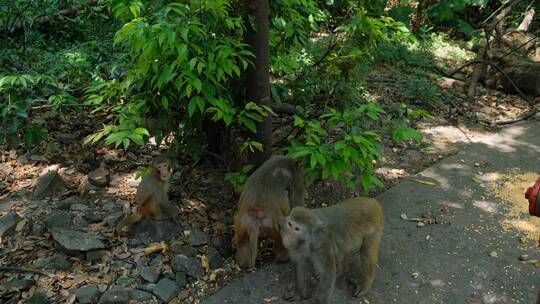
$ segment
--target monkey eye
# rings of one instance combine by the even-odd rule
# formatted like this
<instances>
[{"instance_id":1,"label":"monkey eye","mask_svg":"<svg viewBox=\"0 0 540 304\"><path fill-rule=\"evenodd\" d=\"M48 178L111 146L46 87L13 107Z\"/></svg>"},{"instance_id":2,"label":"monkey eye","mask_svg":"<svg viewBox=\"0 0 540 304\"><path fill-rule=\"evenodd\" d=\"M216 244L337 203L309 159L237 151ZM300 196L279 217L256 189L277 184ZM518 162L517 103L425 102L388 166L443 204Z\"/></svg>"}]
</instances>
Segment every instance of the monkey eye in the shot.
<instances>
[{"instance_id":1,"label":"monkey eye","mask_svg":"<svg viewBox=\"0 0 540 304\"><path fill-rule=\"evenodd\" d=\"M300 231L300 228L299 227L295 227L296 232L297 231Z\"/></svg>"},{"instance_id":2,"label":"monkey eye","mask_svg":"<svg viewBox=\"0 0 540 304\"><path fill-rule=\"evenodd\" d=\"M288 226L291 227L292 227L292 226L291 222L288 222Z\"/></svg>"}]
</instances>

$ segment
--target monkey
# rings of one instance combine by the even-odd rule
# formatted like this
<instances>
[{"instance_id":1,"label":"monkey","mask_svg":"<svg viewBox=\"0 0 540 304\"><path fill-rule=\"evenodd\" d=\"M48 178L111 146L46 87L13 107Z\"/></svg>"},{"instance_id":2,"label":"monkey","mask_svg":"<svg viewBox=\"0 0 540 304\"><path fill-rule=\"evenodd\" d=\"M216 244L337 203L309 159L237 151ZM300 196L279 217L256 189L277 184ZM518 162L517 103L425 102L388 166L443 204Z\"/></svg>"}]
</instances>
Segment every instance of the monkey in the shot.
<instances>
[{"instance_id":1,"label":"monkey","mask_svg":"<svg viewBox=\"0 0 540 304\"><path fill-rule=\"evenodd\" d=\"M279 225L288 214L291 207L303 206L305 194L303 171L295 160L285 156L273 156L260 167L252 173L246 181L240 196L237 213L235 213L233 242L236 249L236 260L238 265L243 268L255 268L259 238L267 237L275 241L276 249L276 260L281 261L288 261L287 251L282 245Z\"/></svg>"},{"instance_id":2,"label":"monkey","mask_svg":"<svg viewBox=\"0 0 540 304\"><path fill-rule=\"evenodd\" d=\"M171 173L170 169L171 165L169 159L163 156L158 156L153 159L148 172L143 175L141 183L137 187L135 202L137 206L136 210L131 214L122 219L116 226L116 233L120 236L126 236L122 229L126 226L137 222L144 218L152 220L164 220L172 217L176 222L177 220L175 209L169 201L167 195Z\"/></svg>"},{"instance_id":3,"label":"monkey","mask_svg":"<svg viewBox=\"0 0 540 304\"><path fill-rule=\"evenodd\" d=\"M358 197L349 199L330 207L315 209L309 209L302 207L293 208L288 216L281 225L281 233L283 245L288 251L291 259L295 265L296 287L299 295L306 300L307 294L305 279L305 269L308 261L312 263L320 278L318 293L318 301L322 304L329 304L332 296L337 275L344 274L355 287L353 297L361 296L366 294L372 285L375 275L380 241L382 237L384 225L383 210L381 206L375 199L364 197Z\"/></svg>"}]
</instances>

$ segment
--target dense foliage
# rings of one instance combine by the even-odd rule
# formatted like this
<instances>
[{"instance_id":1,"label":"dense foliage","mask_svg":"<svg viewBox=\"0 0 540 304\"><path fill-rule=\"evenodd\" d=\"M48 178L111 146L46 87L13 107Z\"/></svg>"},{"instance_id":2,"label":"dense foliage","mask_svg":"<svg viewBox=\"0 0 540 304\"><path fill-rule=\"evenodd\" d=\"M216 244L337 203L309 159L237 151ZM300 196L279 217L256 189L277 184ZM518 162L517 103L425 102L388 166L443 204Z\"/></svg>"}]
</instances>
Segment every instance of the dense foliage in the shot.
<instances>
[{"instance_id":1,"label":"dense foliage","mask_svg":"<svg viewBox=\"0 0 540 304\"><path fill-rule=\"evenodd\" d=\"M252 62L254 56L244 42L246 22L254 22L244 14L242 0L153 1L133 0L73 1L17 0L0 4L0 22L3 26L2 40L9 46L1 51L0 84L0 143L16 146L23 142L29 148L48 136L43 120L33 114L42 110L62 111L67 107L93 109L94 113L112 114L112 119L85 139L88 144L102 142L129 149L133 144L146 145L152 137L157 144L166 142L174 153L198 159L204 154L207 140L216 140L205 129L219 127L226 148L235 155L261 148L261 144L243 137L246 131L255 132L257 122L267 115L283 115L244 98L244 72ZM281 148L291 156L301 159L311 180L330 177L343 181L352 187L361 186L366 190L381 183L373 175L373 165L380 156L385 137L396 142L421 140L413 125L414 120L430 117L426 111L439 101L436 91L422 71L435 65L428 58L431 31L445 28L458 35L477 37L482 33L476 29L500 7L500 3L475 0L422 1L326 0L270 0L270 43L271 95L274 104L289 103L301 109L301 114L290 118L291 127L297 130L298 136ZM407 69L415 78L401 84L403 96L400 104L381 102L369 94L366 88L365 75L376 64L390 65L398 69ZM231 182L241 184L249 170L245 169L227 176ZM420 15L425 16L415 35L411 33L411 26ZM78 10L66 17L56 13L79 4Z\"/></svg>"}]
</instances>

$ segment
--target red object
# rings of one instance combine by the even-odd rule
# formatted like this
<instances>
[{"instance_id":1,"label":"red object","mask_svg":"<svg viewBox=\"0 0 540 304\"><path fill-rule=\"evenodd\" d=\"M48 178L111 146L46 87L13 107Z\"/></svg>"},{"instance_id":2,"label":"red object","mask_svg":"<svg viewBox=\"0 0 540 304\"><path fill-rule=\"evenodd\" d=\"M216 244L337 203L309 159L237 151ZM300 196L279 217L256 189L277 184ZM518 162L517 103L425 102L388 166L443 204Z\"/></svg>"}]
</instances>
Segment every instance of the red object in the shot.
<instances>
[{"instance_id":1,"label":"red object","mask_svg":"<svg viewBox=\"0 0 540 304\"><path fill-rule=\"evenodd\" d=\"M534 185L531 187L529 187L525 193L525 198L528 199L529 203L529 211L530 215L536 216L540 216L540 199L539 195L540 189L540 176L536 181Z\"/></svg>"}]
</instances>

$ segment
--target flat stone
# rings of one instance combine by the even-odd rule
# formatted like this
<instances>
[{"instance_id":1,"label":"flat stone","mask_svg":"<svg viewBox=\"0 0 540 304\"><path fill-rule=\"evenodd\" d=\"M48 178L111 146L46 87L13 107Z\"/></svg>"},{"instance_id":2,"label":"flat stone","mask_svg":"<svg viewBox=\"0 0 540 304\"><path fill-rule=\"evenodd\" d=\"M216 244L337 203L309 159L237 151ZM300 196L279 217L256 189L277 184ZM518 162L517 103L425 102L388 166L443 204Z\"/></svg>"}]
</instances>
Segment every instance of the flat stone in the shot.
<instances>
[{"instance_id":1,"label":"flat stone","mask_svg":"<svg viewBox=\"0 0 540 304\"><path fill-rule=\"evenodd\" d=\"M198 259L190 257L183 255L176 255L171 262L171 267L174 271L179 272L184 272L190 276L198 279L204 276L205 272Z\"/></svg>"},{"instance_id":2,"label":"flat stone","mask_svg":"<svg viewBox=\"0 0 540 304\"><path fill-rule=\"evenodd\" d=\"M56 270L67 271L71 269L72 267L72 263L60 256L51 256L53 257L48 257L37 259L33 264L39 268L42 268Z\"/></svg>"},{"instance_id":3,"label":"flat stone","mask_svg":"<svg viewBox=\"0 0 540 304\"><path fill-rule=\"evenodd\" d=\"M33 194L34 198L41 198L45 197L52 196L63 188L64 184L62 177L58 174L57 170L50 170L40 176L36 181L34 192Z\"/></svg>"},{"instance_id":4,"label":"flat stone","mask_svg":"<svg viewBox=\"0 0 540 304\"><path fill-rule=\"evenodd\" d=\"M99 304L124 304L129 302L129 289L122 287L114 287L114 288L107 291L102 295L98 303Z\"/></svg>"},{"instance_id":5,"label":"flat stone","mask_svg":"<svg viewBox=\"0 0 540 304\"><path fill-rule=\"evenodd\" d=\"M32 234L36 236L43 236L47 230L45 226L46 225L44 225L40 223L35 223L35 221L32 225Z\"/></svg>"},{"instance_id":6,"label":"flat stone","mask_svg":"<svg viewBox=\"0 0 540 304\"><path fill-rule=\"evenodd\" d=\"M158 297L158 298L167 303L173 299L180 292L180 288L178 286L175 282L165 278L162 278L156 285L152 291L152 293Z\"/></svg>"},{"instance_id":7,"label":"flat stone","mask_svg":"<svg viewBox=\"0 0 540 304\"><path fill-rule=\"evenodd\" d=\"M173 243L170 248L171 252L175 254L179 254L184 255L190 257L195 257L197 253L197 250L193 247L189 245L182 245L177 243Z\"/></svg>"},{"instance_id":8,"label":"flat stone","mask_svg":"<svg viewBox=\"0 0 540 304\"><path fill-rule=\"evenodd\" d=\"M23 219L18 214L12 213L8 213L0 218L0 237L2 236L11 234L14 230L15 226Z\"/></svg>"},{"instance_id":9,"label":"flat stone","mask_svg":"<svg viewBox=\"0 0 540 304\"><path fill-rule=\"evenodd\" d=\"M93 213L87 213L82 216L90 223L98 223L102 221L104 217L102 215Z\"/></svg>"},{"instance_id":10,"label":"flat stone","mask_svg":"<svg viewBox=\"0 0 540 304\"><path fill-rule=\"evenodd\" d=\"M159 278L161 271L160 267L154 266L148 266L144 267L141 267L140 271L139 272L140 276L145 280L151 283L155 283Z\"/></svg>"},{"instance_id":11,"label":"flat stone","mask_svg":"<svg viewBox=\"0 0 540 304\"><path fill-rule=\"evenodd\" d=\"M77 203L75 204L71 204L70 206L70 210L75 211L85 211L89 209L88 205Z\"/></svg>"},{"instance_id":12,"label":"flat stone","mask_svg":"<svg viewBox=\"0 0 540 304\"><path fill-rule=\"evenodd\" d=\"M73 223L73 227L76 228L85 228L88 226L88 222L86 221L82 215L78 215L74 218Z\"/></svg>"},{"instance_id":13,"label":"flat stone","mask_svg":"<svg viewBox=\"0 0 540 304\"><path fill-rule=\"evenodd\" d=\"M117 212L116 212L106 217L104 220L109 226L113 227L124 217L124 213L121 211Z\"/></svg>"},{"instance_id":14,"label":"flat stone","mask_svg":"<svg viewBox=\"0 0 540 304\"><path fill-rule=\"evenodd\" d=\"M209 247L208 250L207 255L209 262L209 264L210 268L215 269L220 268L223 264L223 258L217 250L212 247Z\"/></svg>"},{"instance_id":15,"label":"flat stone","mask_svg":"<svg viewBox=\"0 0 540 304\"><path fill-rule=\"evenodd\" d=\"M209 241L209 236L205 233L202 231L198 229L192 229L189 235L189 244L192 246L198 246L207 244Z\"/></svg>"},{"instance_id":16,"label":"flat stone","mask_svg":"<svg viewBox=\"0 0 540 304\"><path fill-rule=\"evenodd\" d=\"M25 304L45 304L49 303L49 301L46 295L40 292L37 292L31 297L27 299L26 298Z\"/></svg>"},{"instance_id":17,"label":"flat stone","mask_svg":"<svg viewBox=\"0 0 540 304\"><path fill-rule=\"evenodd\" d=\"M175 281L179 288L183 288L186 284L187 282L187 278L186 273L182 272L177 272L175 276Z\"/></svg>"},{"instance_id":18,"label":"flat stone","mask_svg":"<svg viewBox=\"0 0 540 304\"><path fill-rule=\"evenodd\" d=\"M134 289L132 290L130 290L128 294L130 301L149 301L153 299L153 297L151 293L145 291Z\"/></svg>"},{"instance_id":19,"label":"flat stone","mask_svg":"<svg viewBox=\"0 0 540 304\"><path fill-rule=\"evenodd\" d=\"M61 211L55 210L44 219L43 222L46 227L50 229L55 228L69 228L71 221L71 217L69 213L65 211Z\"/></svg>"},{"instance_id":20,"label":"flat stone","mask_svg":"<svg viewBox=\"0 0 540 304\"><path fill-rule=\"evenodd\" d=\"M77 299L79 303L84 304L96 303L99 298L99 291L96 285L85 285L75 290L75 294Z\"/></svg>"},{"instance_id":21,"label":"flat stone","mask_svg":"<svg viewBox=\"0 0 540 304\"><path fill-rule=\"evenodd\" d=\"M16 280L8 282L2 285L6 290L20 290L25 291L31 288L34 284L34 280L30 279L18 279L20 280Z\"/></svg>"},{"instance_id":22,"label":"flat stone","mask_svg":"<svg viewBox=\"0 0 540 304\"><path fill-rule=\"evenodd\" d=\"M79 232L56 227L52 228L52 235L54 240L64 249L70 251L89 251L99 249L103 249L107 247L105 243L105 239L103 237L91 235L86 233Z\"/></svg>"},{"instance_id":23,"label":"flat stone","mask_svg":"<svg viewBox=\"0 0 540 304\"><path fill-rule=\"evenodd\" d=\"M108 251L104 250L93 250L95 251L90 251L86 253L86 260L92 263L98 262L102 260L102 258L106 256L108 253Z\"/></svg>"}]
</instances>

